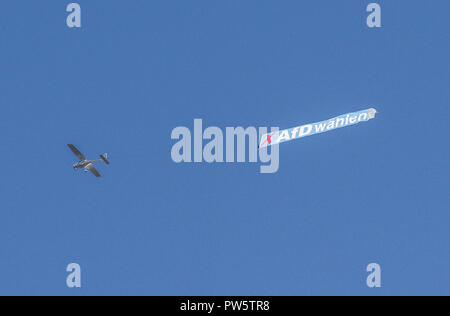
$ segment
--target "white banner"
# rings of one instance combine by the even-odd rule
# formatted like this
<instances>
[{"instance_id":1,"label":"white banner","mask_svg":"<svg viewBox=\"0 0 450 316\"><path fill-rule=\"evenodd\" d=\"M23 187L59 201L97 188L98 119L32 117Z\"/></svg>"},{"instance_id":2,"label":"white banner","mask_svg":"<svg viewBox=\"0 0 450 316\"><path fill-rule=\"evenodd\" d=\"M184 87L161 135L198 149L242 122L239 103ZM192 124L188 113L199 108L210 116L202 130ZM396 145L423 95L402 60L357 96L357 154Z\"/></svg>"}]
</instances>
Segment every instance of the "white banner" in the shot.
<instances>
[{"instance_id":1,"label":"white banner","mask_svg":"<svg viewBox=\"0 0 450 316\"><path fill-rule=\"evenodd\" d=\"M259 145L260 148L269 146L300 138L313 135L348 126L357 124L361 122L369 121L369 120L374 118L377 112L375 108L368 109L356 112L344 114L334 118L319 122L300 126L292 128L262 135Z\"/></svg>"}]
</instances>

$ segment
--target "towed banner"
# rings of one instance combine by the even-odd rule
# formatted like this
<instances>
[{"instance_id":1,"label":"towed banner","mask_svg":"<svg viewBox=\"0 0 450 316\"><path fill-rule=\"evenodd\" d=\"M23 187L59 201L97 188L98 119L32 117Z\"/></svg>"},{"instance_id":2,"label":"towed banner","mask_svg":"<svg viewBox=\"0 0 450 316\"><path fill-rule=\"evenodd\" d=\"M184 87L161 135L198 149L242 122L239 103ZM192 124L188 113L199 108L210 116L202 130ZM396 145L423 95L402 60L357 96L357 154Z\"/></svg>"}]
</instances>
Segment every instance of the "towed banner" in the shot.
<instances>
[{"instance_id":1,"label":"towed banner","mask_svg":"<svg viewBox=\"0 0 450 316\"><path fill-rule=\"evenodd\" d=\"M368 109L356 112L344 114L334 118L319 122L300 126L289 129L279 131L262 135L259 147L261 148L308 136L325 132L335 129L357 124L374 118L377 112L375 108Z\"/></svg>"}]
</instances>

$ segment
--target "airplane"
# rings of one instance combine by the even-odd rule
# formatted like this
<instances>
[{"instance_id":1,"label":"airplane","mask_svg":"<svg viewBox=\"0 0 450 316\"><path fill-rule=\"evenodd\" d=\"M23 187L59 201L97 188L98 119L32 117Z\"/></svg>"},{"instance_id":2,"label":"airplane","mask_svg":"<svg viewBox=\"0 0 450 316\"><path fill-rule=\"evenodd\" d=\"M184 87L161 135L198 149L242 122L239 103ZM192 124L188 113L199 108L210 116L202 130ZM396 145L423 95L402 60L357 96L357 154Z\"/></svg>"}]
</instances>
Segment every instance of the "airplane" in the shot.
<instances>
[{"instance_id":1,"label":"airplane","mask_svg":"<svg viewBox=\"0 0 450 316\"><path fill-rule=\"evenodd\" d=\"M74 145L70 144L67 145L71 150L80 160L79 162L73 165L74 170L85 168L84 169L85 172L91 171L96 177L101 177L100 173L97 171L93 164L93 163L102 161L108 165L111 163L107 160L107 154L100 155L101 160L87 160L87 159Z\"/></svg>"}]
</instances>

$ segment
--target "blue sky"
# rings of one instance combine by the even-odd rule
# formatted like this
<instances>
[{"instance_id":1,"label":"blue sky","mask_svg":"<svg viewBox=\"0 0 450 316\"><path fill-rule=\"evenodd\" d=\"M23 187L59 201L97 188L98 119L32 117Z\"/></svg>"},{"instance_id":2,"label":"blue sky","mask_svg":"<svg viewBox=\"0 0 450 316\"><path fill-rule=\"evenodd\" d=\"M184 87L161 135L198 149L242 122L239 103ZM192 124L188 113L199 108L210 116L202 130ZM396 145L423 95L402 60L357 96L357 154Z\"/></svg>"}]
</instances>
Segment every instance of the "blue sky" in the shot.
<instances>
[{"instance_id":1,"label":"blue sky","mask_svg":"<svg viewBox=\"0 0 450 316\"><path fill-rule=\"evenodd\" d=\"M0 125L1 163L0 198L0 294L49 295L415 295L449 294L448 99L449 1L378 1L382 8L382 29L370 29L365 25L367 1L269 1L265 0L225 1L78 1L82 9L82 29L70 29L65 25L67 1L14 1L1 2L0 37ZM175 164L171 159L171 130L179 125L193 128L193 118L202 118L204 126L276 126L288 128L371 107L379 109L377 118L366 123L286 143L280 146L280 170L274 174L259 174L259 164ZM71 169L76 160L65 144L74 142L89 158L108 151L112 165L97 167L104 176L100 179ZM65 267L73 261L82 267L82 289L67 289ZM367 264L377 262L382 268L382 289L369 289L365 284Z\"/></svg>"}]
</instances>

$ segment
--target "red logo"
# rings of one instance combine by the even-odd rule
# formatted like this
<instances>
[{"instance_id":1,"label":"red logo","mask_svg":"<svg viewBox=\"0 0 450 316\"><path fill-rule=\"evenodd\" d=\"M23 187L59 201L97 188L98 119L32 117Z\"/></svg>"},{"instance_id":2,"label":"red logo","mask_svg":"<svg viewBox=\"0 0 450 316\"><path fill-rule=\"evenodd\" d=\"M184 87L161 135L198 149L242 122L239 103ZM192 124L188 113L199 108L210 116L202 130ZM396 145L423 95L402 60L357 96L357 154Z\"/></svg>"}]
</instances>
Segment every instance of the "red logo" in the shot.
<instances>
[{"instance_id":1,"label":"red logo","mask_svg":"<svg viewBox=\"0 0 450 316\"><path fill-rule=\"evenodd\" d=\"M261 147L267 143L265 142L267 142L269 146L272 142L271 138L274 136L275 132L274 132L270 134L267 134L267 139L262 142L260 146Z\"/></svg>"}]
</instances>

